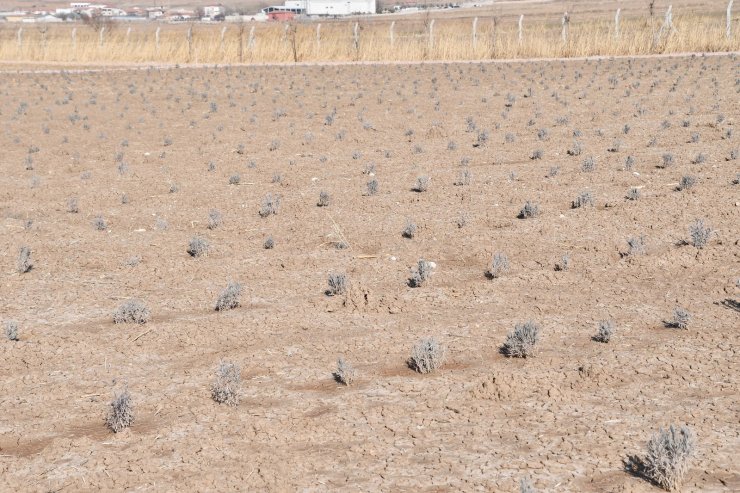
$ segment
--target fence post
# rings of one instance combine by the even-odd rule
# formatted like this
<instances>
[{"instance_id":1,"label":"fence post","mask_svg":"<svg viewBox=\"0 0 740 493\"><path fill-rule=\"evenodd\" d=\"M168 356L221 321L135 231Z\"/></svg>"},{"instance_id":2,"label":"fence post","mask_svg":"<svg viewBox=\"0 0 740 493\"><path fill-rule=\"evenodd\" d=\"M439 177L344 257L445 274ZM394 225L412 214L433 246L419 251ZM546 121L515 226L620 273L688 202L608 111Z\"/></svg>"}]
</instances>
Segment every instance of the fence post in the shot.
<instances>
[{"instance_id":1,"label":"fence post","mask_svg":"<svg viewBox=\"0 0 740 493\"><path fill-rule=\"evenodd\" d=\"M225 53L225 34L227 30L227 26L223 26L223 27L221 31L221 36L220 40L221 48L222 53Z\"/></svg>"},{"instance_id":2,"label":"fence post","mask_svg":"<svg viewBox=\"0 0 740 493\"><path fill-rule=\"evenodd\" d=\"M391 23L389 33L390 31L390 41L391 47L394 47L395 41L394 29L395 27L395 21L392 21Z\"/></svg>"},{"instance_id":3,"label":"fence post","mask_svg":"<svg viewBox=\"0 0 740 493\"><path fill-rule=\"evenodd\" d=\"M569 15L566 11L562 18L562 29L561 36L563 43L567 43L568 38L569 24L570 19Z\"/></svg>"},{"instance_id":4,"label":"fence post","mask_svg":"<svg viewBox=\"0 0 740 493\"><path fill-rule=\"evenodd\" d=\"M248 41L248 47L251 53L255 47L255 27L253 24L250 29Z\"/></svg>"},{"instance_id":5,"label":"fence post","mask_svg":"<svg viewBox=\"0 0 740 493\"><path fill-rule=\"evenodd\" d=\"M161 27L159 26L158 26L155 33L155 40L156 50L157 54L159 52L160 40L160 31Z\"/></svg>"},{"instance_id":6,"label":"fence post","mask_svg":"<svg viewBox=\"0 0 740 493\"><path fill-rule=\"evenodd\" d=\"M620 31L619 26L621 9L619 7L616 12L614 21L615 23L615 39L619 39L620 35Z\"/></svg>"},{"instance_id":7,"label":"fence post","mask_svg":"<svg viewBox=\"0 0 740 493\"><path fill-rule=\"evenodd\" d=\"M128 27L126 34L126 45L128 46L129 44L131 31L131 27Z\"/></svg>"},{"instance_id":8,"label":"fence post","mask_svg":"<svg viewBox=\"0 0 740 493\"><path fill-rule=\"evenodd\" d=\"M192 59L192 40L193 28L193 24L191 23L188 29L186 36L188 44L188 61L189 63Z\"/></svg>"},{"instance_id":9,"label":"fence post","mask_svg":"<svg viewBox=\"0 0 740 493\"><path fill-rule=\"evenodd\" d=\"M105 26L102 26L99 32L99 46L102 47L104 38Z\"/></svg>"},{"instance_id":10,"label":"fence post","mask_svg":"<svg viewBox=\"0 0 740 493\"><path fill-rule=\"evenodd\" d=\"M523 39L523 20L524 16L522 13L519 18L518 25L518 39L519 43L522 43Z\"/></svg>"},{"instance_id":11,"label":"fence post","mask_svg":"<svg viewBox=\"0 0 740 493\"><path fill-rule=\"evenodd\" d=\"M733 0L730 0L727 7L726 18L726 37L729 39L731 36L732 26L731 22L732 18L732 12Z\"/></svg>"},{"instance_id":12,"label":"fence post","mask_svg":"<svg viewBox=\"0 0 740 493\"><path fill-rule=\"evenodd\" d=\"M355 22L353 30L353 39L355 51L359 50L359 23Z\"/></svg>"},{"instance_id":13,"label":"fence post","mask_svg":"<svg viewBox=\"0 0 740 493\"><path fill-rule=\"evenodd\" d=\"M73 52L76 52L76 37L77 27L73 28L71 33L72 43L72 48Z\"/></svg>"},{"instance_id":14,"label":"fence post","mask_svg":"<svg viewBox=\"0 0 740 493\"><path fill-rule=\"evenodd\" d=\"M46 58L47 46L47 41L46 36L48 29L45 25L44 27L40 29L42 40L42 50L43 58Z\"/></svg>"},{"instance_id":15,"label":"fence post","mask_svg":"<svg viewBox=\"0 0 740 493\"><path fill-rule=\"evenodd\" d=\"M23 34L22 36L23 30L22 26L21 28L18 29L17 34L17 40L18 50L20 51L22 50L23 38Z\"/></svg>"},{"instance_id":16,"label":"fence post","mask_svg":"<svg viewBox=\"0 0 740 493\"><path fill-rule=\"evenodd\" d=\"M321 39L320 33L321 29L321 23L318 23L316 29L316 47L317 55L320 51Z\"/></svg>"},{"instance_id":17,"label":"fence post","mask_svg":"<svg viewBox=\"0 0 740 493\"><path fill-rule=\"evenodd\" d=\"M430 52L433 48L434 44L434 29L435 19L432 19L429 25L429 48Z\"/></svg>"},{"instance_id":18,"label":"fence post","mask_svg":"<svg viewBox=\"0 0 740 493\"><path fill-rule=\"evenodd\" d=\"M472 29L472 45L474 50L476 49L477 45L477 29L478 17L473 18Z\"/></svg>"}]
</instances>

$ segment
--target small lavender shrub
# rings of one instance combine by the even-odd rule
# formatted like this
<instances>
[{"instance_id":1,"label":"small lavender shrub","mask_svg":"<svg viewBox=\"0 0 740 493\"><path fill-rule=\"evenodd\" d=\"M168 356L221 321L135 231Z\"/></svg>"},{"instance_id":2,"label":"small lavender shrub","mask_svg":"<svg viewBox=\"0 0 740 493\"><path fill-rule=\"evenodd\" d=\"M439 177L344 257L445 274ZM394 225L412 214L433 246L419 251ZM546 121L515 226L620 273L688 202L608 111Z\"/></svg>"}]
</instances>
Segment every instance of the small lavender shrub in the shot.
<instances>
[{"instance_id":1,"label":"small lavender shrub","mask_svg":"<svg viewBox=\"0 0 740 493\"><path fill-rule=\"evenodd\" d=\"M572 201L572 208L579 208L587 206L594 206L594 201L592 193L589 191L583 191L577 196L575 200Z\"/></svg>"},{"instance_id":2,"label":"small lavender shrub","mask_svg":"<svg viewBox=\"0 0 740 493\"><path fill-rule=\"evenodd\" d=\"M697 183L697 177L690 175L682 176L677 187L677 191L683 191L691 189L695 187Z\"/></svg>"},{"instance_id":3,"label":"small lavender shrub","mask_svg":"<svg viewBox=\"0 0 740 493\"><path fill-rule=\"evenodd\" d=\"M189 241L187 252L190 256L195 257L200 257L204 255L208 252L209 246L208 242L203 238L196 236Z\"/></svg>"},{"instance_id":4,"label":"small lavender shrub","mask_svg":"<svg viewBox=\"0 0 740 493\"><path fill-rule=\"evenodd\" d=\"M513 331L508 334L501 350L504 355L511 357L527 358L533 355L535 346L539 339L540 328L534 321L529 321L524 323L517 323Z\"/></svg>"},{"instance_id":5,"label":"small lavender shrub","mask_svg":"<svg viewBox=\"0 0 740 493\"><path fill-rule=\"evenodd\" d=\"M115 324L130 323L143 324L147 323L150 317L150 311L142 301L137 299L131 299L120 305L113 315L113 321Z\"/></svg>"},{"instance_id":6,"label":"small lavender shrub","mask_svg":"<svg viewBox=\"0 0 740 493\"><path fill-rule=\"evenodd\" d=\"M5 323L4 330L6 338L11 341L19 341L18 330L18 325L16 321L12 320L7 320Z\"/></svg>"},{"instance_id":7,"label":"small lavender shrub","mask_svg":"<svg viewBox=\"0 0 740 493\"><path fill-rule=\"evenodd\" d=\"M420 339L413 347L411 356L407 362L408 366L413 370L423 374L428 374L441 367L444 363L446 352L446 348L433 337Z\"/></svg>"},{"instance_id":8,"label":"small lavender shrub","mask_svg":"<svg viewBox=\"0 0 740 493\"><path fill-rule=\"evenodd\" d=\"M533 218L538 216L540 212L538 204L530 201L527 201L520 211L518 217L521 219Z\"/></svg>"},{"instance_id":9,"label":"small lavender shrub","mask_svg":"<svg viewBox=\"0 0 740 493\"><path fill-rule=\"evenodd\" d=\"M267 194L263 200L260 208L259 213L260 217L266 218L271 215L277 215L280 205L280 197L276 195Z\"/></svg>"},{"instance_id":10,"label":"small lavender shrub","mask_svg":"<svg viewBox=\"0 0 740 493\"><path fill-rule=\"evenodd\" d=\"M639 462L638 473L668 491L675 491L679 490L692 459L696 452L696 441L692 430L686 426L676 427L672 425L667 429L660 429L648 442L646 455Z\"/></svg>"},{"instance_id":11,"label":"small lavender shrub","mask_svg":"<svg viewBox=\"0 0 740 493\"><path fill-rule=\"evenodd\" d=\"M229 282L226 288L220 294L215 304L215 311L224 311L236 308L240 306L240 299L242 291L242 285L235 282Z\"/></svg>"},{"instance_id":12,"label":"small lavender shrub","mask_svg":"<svg viewBox=\"0 0 740 493\"><path fill-rule=\"evenodd\" d=\"M216 368L215 377L211 385L211 396L214 401L220 404L225 404L229 406L235 406L239 405L241 385L241 368L235 363L225 360L220 362Z\"/></svg>"},{"instance_id":13,"label":"small lavender shrub","mask_svg":"<svg viewBox=\"0 0 740 493\"><path fill-rule=\"evenodd\" d=\"M356 371L351 364L348 363L343 357L339 357L337 361L337 365L336 369L333 374L334 379L339 383L343 384L347 386L351 385L354 381L356 376Z\"/></svg>"},{"instance_id":14,"label":"small lavender shrub","mask_svg":"<svg viewBox=\"0 0 740 493\"><path fill-rule=\"evenodd\" d=\"M569 270L571 262L571 258L569 253L567 252L565 253L564 253L560 260L560 262L556 264L555 269L558 271L565 271Z\"/></svg>"},{"instance_id":15,"label":"small lavender shrub","mask_svg":"<svg viewBox=\"0 0 740 493\"><path fill-rule=\"evenodd\" d=\"M668 326L684 330L689 328L688 327L691 319L691 315L688 311L681 307L678 306L674 308L672 318L669 322Z\"/></svg>"},{"instance_id":16,"label":"small lavender shrub","mask_svg":"<svg viewBox=\"0 0 740 493\"><path fill-rule=\"evenodd\" d=\"M349 288L349 280L346 274L342 273L330 273L327 280L328 284L328 288L325 293L329 296L334 296L346 294Z\"/></svg>"},{"instance_id":17,"label":"small lavender shrub","mask_svg":"<svg viewBox=\"0 0 740 493\"><path fill-rule=\"evenodd\" d=\"M321 191L319 195L319 199L317 203L318 208L319 207L325 207L329 206L330 201L330 197L328 193L324 191Z\"/></svg>"},{"instance_id":18,"label":"small lavender shrub","mask_svg":"<svg viewBox=\"0 0 740 493\"><path fill-rule=\"evenodd\" d=\"M430 278L433 270L433 266L432 262L427 261L421 258L417 263L416 267L412 269L411 276L409 279L409 285L412 287L420 287L424 285Z\"/></svg>"},{"instance_id":19,"label":"small lavender shrub","mask_svg":"<svg viewBox=\"0 0 740 493\"><path fill-rule=\"evenodd\" d=\"M104 420L108 428L115 433L120 432L129 427L133 424L134 420L133 402L129 392L125 387L122 392L114 394L114 397L109 406L108 414Z\"/></svg>"},{"instance_id":20,"label":"small lavender shrub","mask_svg":"<svg viewBox=\"0 0 740 493\"><path fill-rule=\"evenodd\" d=\"M639 255L644 254L646 250L645 239L645 235L640 235L635 237L629 237L627 240L628 250L626 254L628 256Z\"/></svg>"},{"instance_id":21,"label":"small lavender shrub","mask_svg":"<svg viewBox=\"0 0 740 493\"><path fill-rule=\"evenodd\" d=\"M406 238L411 239L416 235L417 227L417 225L412 221L413 220L407 219L406 223L402 232L402 236Z\"/></svg>"},{"instance_id":22,"label":"small lavender shrub","mask_svg":"<svg viewBox=\"0 0 740 493\"><path fill-rule=\"evenodd\" d=\"M599 321L597 328L597 333L591 338L597 342L608 343L611 339L614 333L615 327L614 322L610 320Z\"/></svg>"},{"instance_id":23,"label":"small lavender shrub","mask_svg":"<svg viewBox=\"0 0 740 493\"><path fill-rule=\"evenodd\" d=\"M504 274L509 270L510 266L508 258L505 254L500 252L496 252L493 257L491 267L488 272L488 276L492 279L496 279L500 277Z\"/></svg>"},{"instance_id":24,"label":"small lavender shrub","mask_svg":"<svg viewBox=\"0 0 740 493\"><path fill-rule=\"evenodd\" d=\"M711 228L707 225L705 223L703 219L698 219L689 226L689 231L692 245L697 248L701 249L706 246L713 232Z\"/></svg>"},{"instance_id":25,"label":"small lavender shrub","mask_svg":"<svg viewBox=\"0 0 740 493\"><path fill-rule=\"evenodd\" d=\"M93 228L99 231L103 231L107 229L107 223L105 220L102 215L98 215L92 222Z\"/></svg>"},{"instance_id":26,"label":"small lavender shrub","mask_svg":"<svg viewBox=\"0 0 740 493\"><path fill-rule=\"evenodd\" d=\"M429 187L430 178L427 176L421 176L417 178L416 184L414 188L414 191L421 193L427 191Z\"/></svg>"},{"instance_id":27,"label":"small lavender shrub","mask_svg":"<svg viewBox=\"0 0 740 493\"><path fill-rule=\"evenodd\" d=\"M207 224L208 229L215 229L220 226L223 222L221 212L216 209L211 209L208 215L208 226Z\"/></svg>"},{"instance_id":28,"label":"small lavender shrub","mask_svg":"<svg viewBox=\"0 0 740 493\"><path fill-rule=\"evenodd\" d=\"M78 199L73 197L71 197L67 199L67 212L70 213L78 213L79 211Z\"/></svg>"},{"instance_id":29,"label":"small lavender shrub","mask_svg":"<svg viewBox=\"0 0 740 493\"><path fill-rule=\"evenodd\" d=\"M17 259L17 271L22 274L30 271L33 267L33 263L31 259L31 249L27 246L22 246L19 251Z\"/></svg>"}]
</instances>

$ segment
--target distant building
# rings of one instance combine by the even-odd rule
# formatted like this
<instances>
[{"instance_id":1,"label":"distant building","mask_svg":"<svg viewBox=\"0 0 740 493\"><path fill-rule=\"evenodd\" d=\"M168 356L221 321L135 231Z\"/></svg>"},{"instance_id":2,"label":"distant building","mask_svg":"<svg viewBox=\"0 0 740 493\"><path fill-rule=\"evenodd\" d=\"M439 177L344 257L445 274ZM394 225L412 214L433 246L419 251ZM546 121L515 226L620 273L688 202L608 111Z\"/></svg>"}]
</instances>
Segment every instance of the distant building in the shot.
<instances>
[{"instance_id":1,"label":"distant building","mask_svg":"<svg viewBox=\"0 0 740 493\"><path fill-rule=\"evenodd\" d=\"M314 16L340 16L356 14L372 14L376 13L376 0L285 0L285 7L292 9L298 9L303 13Z\"/></svg>"},{"instance_id":2,"label":"distant building","mask_svg":"<svg viewBox=\"0 0 740 493\"><path fill-rule=\"evenodd\" d=\"M91 3L87 2L73 2L69 4L72 9L86 9L91 6Z\"/></svg>"},{"instance_id":3,"label":"distant building","mask_svg":"<svg viewBox=\"0 0 740 493\"><path fill-rule=\"evenodd\" d=\"M104 7L100 9L100 15L104 17L125 16L127 15L126 11L125 11L121 9L109 7Z\"/></svg>"},{"instance_id":4,"label":"distant building","mask_svg":"<svg viewBox=\"0 0 740 493\"><path fill-rule=\"evenodd\" d=\"M147 17L150 19L156 19L160 18L164 16L164 9L162 8L148 8L147 11Z\"/></svg>"},{"instance_id":5,"label":"distant building","mask_svg":"<svg viewBox=\"0 0 740 493\"><path fill-rule=\"evenodd\" d=\"M226 11L224 6L207 6L203 8L203 16L209 18L213 19L220 15L224 15Z\"/></svg>"}]
</instances>

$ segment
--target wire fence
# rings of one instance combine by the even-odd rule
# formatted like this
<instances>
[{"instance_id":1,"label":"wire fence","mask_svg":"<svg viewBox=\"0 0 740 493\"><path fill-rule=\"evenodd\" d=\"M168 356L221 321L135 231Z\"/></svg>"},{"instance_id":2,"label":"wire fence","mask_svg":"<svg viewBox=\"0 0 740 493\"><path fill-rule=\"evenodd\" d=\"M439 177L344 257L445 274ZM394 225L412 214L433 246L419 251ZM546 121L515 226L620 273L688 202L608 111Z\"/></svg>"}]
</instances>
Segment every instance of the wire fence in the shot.
<instances>
[{"instance_id":1,"label":"wire fence","mask_svg":"<svg viewBox=\"0 0 740 493\"><path fill-rule=\"evenodd\" d=\"M505 20L494 17L475 17L471 19L422 19L385 22L364 20L294 23L183 24L179 25L104 23L85 25L23 25L19 27L7 25L0 28L0 61L16 61L109 63L115 62L224 63L248 63L326 61L403 61L585 56L594 55L639 55L655 53L738 51L740 40L730 1L725 14L676 16L670 6L662 16L623 18L620 9L604 19L578 19L566 12L556 18L529 22L524 15Z\"/></svg>"}]
</instances>

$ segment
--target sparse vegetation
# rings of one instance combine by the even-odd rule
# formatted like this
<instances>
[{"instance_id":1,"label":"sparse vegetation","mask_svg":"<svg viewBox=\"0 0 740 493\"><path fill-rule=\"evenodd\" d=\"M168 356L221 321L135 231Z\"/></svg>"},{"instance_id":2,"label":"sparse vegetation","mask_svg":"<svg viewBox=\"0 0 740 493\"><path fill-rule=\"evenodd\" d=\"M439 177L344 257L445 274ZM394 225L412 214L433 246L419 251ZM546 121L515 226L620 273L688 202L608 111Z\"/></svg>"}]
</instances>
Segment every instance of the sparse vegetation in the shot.
<instances>
[{"instance_id":1,"label":"sparse vegetation","mask_svg":"<svg viewBox=\"0 0 740 493\"><path fill-rule=\"evenodd\" d=\"M672 5L676 30L664 26L667 3L639 9L623 2L621 23L614 20L617 6L596 2L565 16L555 4L503 2L485 6L374 17L296 19L292 22L168 22L0 26L0 114L7 165L2 179L4 303L0 331L8 318L18 319L19 343L5 339L5 417L14 431L2 451L7 489L75 489L123 483L131 460L138 485L161 485L172 473L156 467L170 451L196 444L175 471L195 489L217 489L238 475L240 489L343 487L357 485L420 488L442 484L464 490L518 491L520 479L540 490L650 489L616 469L627 434L647 442L656 419L685 412L700 437L711 432L712 449L685 475L686 490L716 489L727 477L734 414L725 409L735 396L733 352L740 272L735 272L738 199L737 135L738 55L613 57L623 50L672 53L692 29L686 21L703 15L692 2ZM112 397L127 381L136 405L135 432L99 441L88 419L97 406L99 428ZM243 369L239 407L220 406L211 398L220 359ZM411 352L421 336L432 336L448 349L443 371L421 376ZM113 311L132 297L140 297L152 312L146 325L112 323ZM378 483L377 454L412 443L422 460L402 460ZM723 30L725 5L706 5L725 51L737 51L736 6L729 39ZM123 69L84 60L115 49L141 55L139 62ZM541 326L530 352L516 350L515 323L532 319ZM382 45L393 59L426 55L421 64L372 64L371 54ZM712 230L702 249L693 248L689 225L698 217ZM508 54L562 55L563 60L489 63ZM351 65L309 63L319 58L342 57L355 36ZM20 246L29 246L34 267L28 274L17 271ZM279 197L278 214L259 215L266 194ZM436 459L441 446L443 458L478 453L461 468ZM290 64L263 65L266 52L284 51ZM692 312L682 331L671 311L677 303ZM112 476L85 475L87 455ZM159 59L143 63L159 26ZM45 59L28 68L11 58L45 53ZM476 59L471 63L425 63L456 54ZM53 46L64 38L67 61L53 62ZM434 179L423 194L410 191L425 174ZM190 61L179 68L166 60L186 50ZM98 213L108 221L107 231L95 231L91 223ZM355 462L349 469L330 457L338 450ZM566 432L565 455L550 438ZM549 412L567 414L568 424L552 422ZM584 433L596 426L617 439ZM516 38L518 15L524 14L522 40ZM608 57L586 57L607 44ZM581 169L589 155L596 163L591 173ZM234 461L233 451L260 457ZM462 423L475 433L450 434ZM662 154L671 153L671 166L662 169ZM327 442L332 453L314 453ZM27 153L34 170L23 169ZM450 52L442 47L457 34Z\"/></svg>"}]
</instances>

